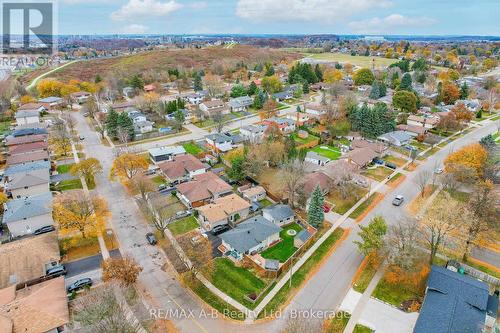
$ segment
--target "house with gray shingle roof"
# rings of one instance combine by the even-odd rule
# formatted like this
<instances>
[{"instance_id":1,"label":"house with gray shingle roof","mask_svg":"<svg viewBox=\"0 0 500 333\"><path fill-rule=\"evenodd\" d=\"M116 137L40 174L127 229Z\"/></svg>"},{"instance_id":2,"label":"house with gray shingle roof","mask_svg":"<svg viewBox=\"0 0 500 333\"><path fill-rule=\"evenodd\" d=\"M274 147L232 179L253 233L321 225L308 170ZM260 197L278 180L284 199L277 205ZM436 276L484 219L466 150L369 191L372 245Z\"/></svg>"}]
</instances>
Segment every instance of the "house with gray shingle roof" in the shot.
<instances>
[{"instance_id":1,"label":"house with gray shingle roof","mask_svg":"<svg viewBox=\"0 0 500 333\"><path fill-rule=\"evenodd\" d=\"M38 229L45 226L53 225L52 214L52 195L49 191L43 194L34 196L28 198L16 199L9 201L5 204L5 208L3 218L3 224L7 225L10 232L13 237L17 237L25 235L31 234Z\"/></svg>"},{"instance_id":2,"label":"house with gray shingle roof","mask_svg":"<svg viewBox=\"0 0 500 333\"><path fill-rule=\"evenodd\" d=\"M235 98L231 98L228 103L231 110L231 112L239 112L246 111L248 107L249 107L253 104L253 100L251 97L247 96L242 96Z\"/></svg>"},{"instance_id":3,"label":"house with gray shingle roof","mask_svg":"<svg viewBox=\"0 0 500 333\"><path fill-rule=\"evenodd\" d=\"M276 225L281 226L289 224L294 222L295 215L292 209L288 205L282 204L278 204L276 205L270 206L263 209L263 217Z\"/></svg>"},{"instance_id":4,"label":"house with gray shingle roof","mask_svg":"<svg viewBox=\"0 0 500 333\"><path fill-rule=\"evenodd\" d=\"M413 333L481 333L487 321L487 312L489 297L496 297L498 300L498 295L489 295L488 284L475 279L439 266L432 266L427 283L426 294ZM496 302L497 308L494 312L498 312L498 302Z\"/></svg>"},{"instance_id":5,"label":"house with gray shingle roof","mask_svg":"<svg viewBox=\"0 0 500 333\"><path fill-rule=\"evenodd\" d=\"M231 255L237 259L242 259L244 254L251 254L260 252L266 249L273 244L280 240L279 234L282 229L278 226L261 216L256 216L245 221L239 224L233 229L224 233L220 237L222 240L222 245Z\"/></svg>"},{"instance_id":6,"label":"house with gray shingle roof","mask_svg":"<svg viewBox=\"0 0 500 333\"><path fill-rule=\"evenodd\" d=\"M4 177L8 177L19 173L24 173L37 170L50 170L51 165L49 161L36 161L32 162L27 162L27 163L10 166L8 166L4 173Z\"/></svg>"},{"instance_id":7,"label":"house with gray shingle roof","mask_svg":"<svg viewBox=\"0 0 500 333\"><path fill-rule=\"evenodd\" d=\"M50 174L49 169L35 169L37 170L32 170L11 174L8 178L5 184L6 192L11 194L13 198L20 198L34 196L38 195L43 194L50 191L49 187L50 179Z\"/></svg>"},{"instance_id":8,"label":"house with gray shingle roof","mask_svg":"<svg viewBox=\"0 0 500 333\"><path fill-rule=\"evenodd\" d=\"M410 143L414 136L408 132L397 130L380 135L377 139L383 142L391 145L398 146L398 147L406 145Z\"/></svg>"}]
</instances>

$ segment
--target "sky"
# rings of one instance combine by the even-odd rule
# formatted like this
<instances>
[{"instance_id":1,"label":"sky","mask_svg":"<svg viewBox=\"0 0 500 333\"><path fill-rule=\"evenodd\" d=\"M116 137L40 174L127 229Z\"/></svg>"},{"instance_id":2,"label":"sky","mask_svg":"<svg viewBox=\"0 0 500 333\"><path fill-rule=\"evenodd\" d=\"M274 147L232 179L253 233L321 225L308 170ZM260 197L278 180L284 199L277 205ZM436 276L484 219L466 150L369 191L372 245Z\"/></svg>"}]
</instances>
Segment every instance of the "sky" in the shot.
<instances>
[{"instance_id":1,"label":"sky","mask_svg":"<svg viewBox=\"0 0 500 333\"><path fill-rule=\"evenodd\" d=\"M497 17L500 12L500 0L305 0L208 0L204 1L186 0L58 0L58 34L122 34L126 33L141 34L284 34L346 34L431 35L500 35L500 24Z\"/></svg>"}]
</instances>

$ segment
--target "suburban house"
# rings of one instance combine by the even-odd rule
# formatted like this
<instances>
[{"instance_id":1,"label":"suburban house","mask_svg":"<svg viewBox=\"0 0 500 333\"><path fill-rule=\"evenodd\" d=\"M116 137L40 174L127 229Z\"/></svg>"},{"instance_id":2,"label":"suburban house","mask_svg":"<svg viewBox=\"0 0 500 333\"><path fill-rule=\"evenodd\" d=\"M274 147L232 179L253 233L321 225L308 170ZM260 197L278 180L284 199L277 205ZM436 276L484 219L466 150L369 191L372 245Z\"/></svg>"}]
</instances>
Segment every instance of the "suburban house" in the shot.
<instances>
[{"instance_id":1,"label":"suburban house","mask_svg":"<svg viewBox=\"0 0 500 333\"><path fill-rule=\"evenodd\" d=\"M231 112L243 112L247 110L253 103L253 99L251 97L247 96L240 96L242 97L232 98L229 101L229 105Z\"/></svg>"},{"instance_id":2,"label":"suburban house","mask_svg":"<svg viewBox=\"0 0 500 333\"><path fill-rule=\"evenodd\" d=\"M426 129L431 129L433 128L439 123L440 119L439 117L429 116L409 115L407 121L407 125L412 126L418 127L422 127Z\"/></svg>"},{"instance_id":3,"label":"suburban house","mask_svg":"<svg viewBox=\"0 0 500 333\"><path fill-rule=\"evenodd\" d=\"M323 116L324 115L328 112L328 107L327 105L317 104L307 104L305 107L305 112L312 115L319 117Z\"/></svg>"},{"instance_id":4,"label":"suburban house","mask_svg":"<svg viewBox=\"0 0 500 333\"><path fill-rule=\"evenodd\" d=\"M10 177L16 174L21 173L29 172L39 170L50 170L52 164L48 161L34 161L16 165L7 165L9 166L5 169L4 176L5 180L8 181Z\"/></svg>"},{"instance_id":5,"label":"suburban house","mask_svg":"<svg viewBox=\"0 0 500 333\"><path fill-rule=\"evenodd\" d=\"M319 166L324 166L331 161L329 158L322 156L312 151L308 151L305 157L305 161Z\"/></svg>"},{"instance_id":6,"label":"suburban house","mask_svg":"<svg viewBox=\"0 0 500 333\"><path fill-rule=\"evenodd\" d=\"M261 216L256 216L245 221L239 224L233 229L222 234L220 237L222 241L220 248L223 253L227 253L240 261L244 254L254 254L264 250L280 240L280 235L281 227L273 223Z\"/></svg>"},{"instance_id":7,"label":"suburban house","mask_svg":"<svg viewBox=\"0 0 500 333\"><path fill-rule=\"evenodd\" d=\"M286 90L288 91L279 92L272 95L273 99L274 99L279 102L289 99L293 98L293 95L294 97L293 91Z\"/></svg>"},{"instance_id":8,"label":"suburban house","mask_svg":"<svg viewBox=\"0 0 500 333\"><path fill-rule=\"evenodd\" d=\"M310 122L311 118L309 114L301 112L293 112L295 113L290 113L286 115L286 118L291 120L295 121L296 126L300 127Z\"/></svg>"},{"instance_id":9,"label":"suburban house","mask_svg":"<svg viewBox=\"0 0 500 333\"><path fill-rule=\"evenodd\" d=\"M310 196L318 185L325 196L330 190L332 188L333 182L325 173L321 172L313 172L306 174L302 182L303 184L303 188L304 192L309 199L309 195Z\"/></svg>"},{"instance_id":10,"label":"suburban house","mask_svg":"<svg viewBox=\"0 0 500 333\"><path fill-rule=\"evenodd\" d=\"M54 279L48 280L35 285L22 287L18 289L13 285L4 289L0 290L0 330L2 333L35 332L54 333L63 331L65 326L70 320L65 282L64 277L59 277Z\"/></svg>"},{"instance_id":11,"label":"suburban house","mask_svg":"<svg viewBox=\"0 0 500 333\"><path fill-rule=\"evenodd\" d=\"M19 173L11 174L8 178L5 183L5 191L13 197L11 198L20 198L39 195L50 191L49 185L50 179L49 169L38 169L36 170L24 171Z\"/></svg>"},{"instance_id":12,"label":"suburban house","mask_svg":"<svg viewBox=\"0 0 500 333\"><path fill-rule=\"evenodd\" d=\"M42 151L46 151L48 148L48 142L42 141L38 141L40 142L27 143L25 144L9 146L8 149L8 153L12 156L16 155L29 153Z\"/></svg>"},{"instance_id":13,"label":"suburban house","mask_svg":"<svg viewBox=\"0 0 500 333\"><path fill-rule=\"evenodd\" d=\"M414 333L426 333L459 332L476 333L485 332L484 328L491 324L495 325L498 309L498 294L489 295L489 288L487 284L475 279L443 267L436 266L432 266L427 282L426 292L419 316L414 328Z\"/></svg>"},{"instance_id":14,"label":"suburban house","mask_svg":"<svg viewBox=\"0 0 500 333\"><path fill-rule=\"evenodd\" d=\"M203 228L208 231L212 230L215 226L227 224L236 224L237 221L244 220L249 214L250 203L236 194L231 194L217 199L212 203L197 208L199 215L198 219Z\"/></svg>"},{"instance_id":15,"label":"suburban house","mask_svg":"<svg viewBox=\"0 0 500 333\"><path fill-rule=\"evenodd\" d=\"M40 113L48 111L48 108L43 105L45 104L39 103L25 103L18 107L18 111L25 110L36 110Z\"/></svg>"},{"instance_id":16,"label":"suburban house","mask_svg":"<svg viewBox=\"0 0 500 333\"><path fill-rule=\"evenodd\" d=\"M79 92L75 92L70 94L70 99L73 103L82 104L86 102L91 96L90 92L80 91Z\"/></svg>"},{"instance_id":17,"label":"suburban house","mask_svg":"<svg viewBox=\"0 0 500 333\"><path fill-rule=\"evenodd\" d=\"M387 144L396 146L400 147L409 144L411 140L416 136L412 133L407 132L398 130L398 131L389 132L381 135L377 139Z\"/></svg>"},{"instance_id":18,"label":"suburban house","mask_svg":"<svg viewBox=\"0 0 500 333\"><path fill-rule=\"evenodd\" d=\"M262 123L268 126L275 124L283 134L288 134L294 132L296 128L295 121L287 118L274 117L267 119L265 119Z\"/></svg>"},{"instance_id":19,"label":"suburban house","mask_svg":"<svg viewBox=\"0 0 500 333\"><path fill-rule=\"evenodd\" d=\"M222 133L215 133L205 136L205 138L208 147L212 150L216 152L225 152L229 151L233 149L233 139L232 137Z\"/></svg>"},{"instance_id":20,"label":"suburban house","mask_svg":"<svg viewBox=\"0 0 500 333\"><path fill-rule=\"evenodd\" d=\"M49 155L48 151L44 150L41 151L31 152L7 157L6 162L7 165L12 166L31 162L42 161L49 161Z\"/></svg>"},{"instance_id":21,"label":"suburban house","mask_svg":"<svg viewBox=\"0 0 500 333\"><path fill-rule=\"evenodd\" d=\"M253 186L249 185L251 186L246 186L239 189L238 190L242 195L245 198L251 202L257 202L262 200L266 198L266 190L261 186Z\"/></svg>"},{"instance_id":22,"label":"suburban house","mask_svg":"<svg viewBox=\"0 0 500 333\"><path fill-rule=\"evenodd\" d=\"M156 90L156 86L153 84L147 84L149 85L144 85L144 91L148 93L149 92L154 92Z\"/></svg>"},{"instance_id":23,"label":"suburban house","mask_svg":"<svg viewBox=\"0 0 500 333\"><path fill-rule=\"evenodd\" d=\"M27 282L44 276L47 268L53 267L59 263L60 259L60 254L57 235L57 232L50 232L34 237L24 237L11 242L7 242L1 245L2 251L0 251L0 267L3 267L0 271L0 289L10 286Z\"/></svg>"},{"instance_id":24,"label":"suburban house","mask_svg":"<svg viewBox=\"0 0 500 333\"><path fill-rule=\"evenodd\" d=\"M146 115L136 110L131 110L127 112L127 113L129 117L133 121L134 131L141 134L148 133L153 131L153 122L148 121Z\"/></svg>"},{"instance_id":25,"label":"suburban house","mask_svg":"<svg viewBox=\"0 0 500 333\"><path fill-rule=\"evenodd\" d=\"M17 125L15 129L12 133L11 132L12 137L18 137L35 135L48 134L47 127L45 123L35 123L37 124Z\"/></svg>"},{"instance_id":26,"label":"suburban house","mask_svg":"<svg viewBox=\"0 0 500 333\"><path fill-rule=\"evenodd\" d=\"M358 168L363 168L365 167L372 162L374 158L375 158L381 155L377 153L373 150L367 147L363 148L357 148L349 152L344 158L350 163L354 165Z\"/></svg>"},{"instance_id":27,"label":"suburban house","mask_svg":"<svg viewBox=\"0 0 500 333\"><path fill-rule=\"evenodd\" d=\"M224 101L220 100L212 100L210 101L206 101L199 104L200 109L204 114L208 116L212 116L217 113L220 113L224 115L230 113L229 109L226 105Z\"/></svg>"},{"instance_id":28,"label":"suburban house","mask_svg":"<svg viewBox=\"0 0 500 333\"><path fill-rule=\"evenodd\" d=\"M207 94L203 92L197 92L186 96L185 99L187 102L193 105L198 105L203 102Z\"/></svg>"},{"instance_id":29,"label":"suburban house","mask_svg":"<svg viewBox=\"0 0 500 333\"><path fill-rule=\"evenodd\" d=\"M29 124L38 123L40 122L40 118L39 114L40 114L38 110L21 110L16 112L15 117L17 126L18 125L25 125Z\"/></svg>"},{"instance_id":30,"label":"suburban house","mask_svg":"<svg viewBox=\"0 0 500 333\"><path fill-rule=\"evenodd\" d=\"M476 113L480 110L481 106L480 101L476 99L474 100L457 100L455 103L455 105L463 104L470 112Z\"/></svg>"},{"instance_id":31,"label":"suburban house","mask_svg":"<svg viewBox=\"0 0 500 333\"><path fill-rule=\"evenodd\" d=\"M282 204L278 204L276 205L270 206L263 209L263 217L274 224L280 226L286 225L294 222L295 216L294 212L288 205Z\"/></svg>"},{"instance_id":32,"label":"suburban house","mask_svg":"<svg viewBox=\"0 0 500 333\"><path fill-rule=\"evenodd\" d=\"M109 112L110 109L112 109L118 112L119 113L126 111L130 108L135 108L135 103L132 101L125 101L123 102L119 102L106 107L103 111L105 113Z\"/></svg>"},{"instance_id":33,"label":"suburban house","mask_svg":"<svg viewBox=\"0 0 500 333\"><path fill-rule=\"evenodd\" d=\"M244 126L240 128L240 135L244 140L249 142L252 143L261 143L265 135L265 130L266 132L267 127L266 125L258 124L256 125L250 125Z\"/></svg>"},{"instance_id":34,"label":"suburban house","mask_svg":"<svg viewBox=\"0 0 500 333\"><path fill-rule=\"evenodd\" d=\"M59 106L63 104L64 101L63 98L57 97L45 97L47 98L40 99L39 102L40 103L47 109L52 109Z\"/></svg>"},{"instance_id":35,"label":"suburban house","mask_svg":"<svg viewBox=\"0 0 500 333\"><path fill-rule=\"evenodd\" d=\"M185 179L190 179L197 175L202 174L206 172L206 167L199 159L189 154L187 155L183 155L175 156L172 160L160 163L158 166L160 169L162 174L171 182L178 182Z\"/></svg>"},{"instance_id":36,"label":"suburban house","mask_svg":"<svg viewBox=\"0 0 500 333\"><path fill-rule=\"evenodd\" d=\"M420 126L409 125L399 124L401 125L397 125L397 129L401 131L407 132L411 135L415 136L424 135L427 133L427 128Z\"/></svg>"},{"instance_id":37,"label":"suburban house","mask_svg":"<svg viewBox=\"0 0 500 333\"><path fill-rule=\"evenodd\" d=\"M52 214L52 194L49 192L34 196L11 200L6 203L3 218L3 224L7 225L9 231L13 237L15 237L32 234L36 230L45 226L53 225Z\"/></svg>"},{"instance_id":38,"label":"suburban house","mask_svg":"<svg viewBox=\"0 0 500 333\"><path fill-rule=\"evenodd\" d=\"M207 172L205 173L194 176L192 180L178 185L177 190L177 195L184 204L190 208L203 206L221 197L232 193L232 187L212 172Z\"/></svg>"},{"instance_id":39,"label":"suburban house","mask_svg":"<svg viewBox=\"0 0 500 333\"><path fill-rule=\"evenodd\" d=\"M46 134L37 134L39 135L20 136L22 137L7 136L5 145L10 148L11 147L27 144L38 142L47 142L48 140L48 135Z\"/></svg>"},{"instance_id":40,"label":"suburban house","mask_svg":"<svg viewBox=\"0 0 500 333\"><path fill-rule=\"evenodd\" d=\"M173 159L175 156L183 155L187 154L186 153L185 149L181 146L165 146L163 147L157 148L153 148L148 150L149 156L151 160L154 164L157 164L165 161L169 161Z\"/></svg>"},{"instance_id":41,"label":"suburban house","mask_svg":"<svg viewBox=\"0 0 500 333\"><path fill-rule=\"evenodd\" d=\"M387 150L387 146L379 142L373 142L363 139L354 138L351 143L351 147L352 149L361 148L368 148L374 152L379 156L382 156L385 152Z\"/></svg>"}]
</instances>

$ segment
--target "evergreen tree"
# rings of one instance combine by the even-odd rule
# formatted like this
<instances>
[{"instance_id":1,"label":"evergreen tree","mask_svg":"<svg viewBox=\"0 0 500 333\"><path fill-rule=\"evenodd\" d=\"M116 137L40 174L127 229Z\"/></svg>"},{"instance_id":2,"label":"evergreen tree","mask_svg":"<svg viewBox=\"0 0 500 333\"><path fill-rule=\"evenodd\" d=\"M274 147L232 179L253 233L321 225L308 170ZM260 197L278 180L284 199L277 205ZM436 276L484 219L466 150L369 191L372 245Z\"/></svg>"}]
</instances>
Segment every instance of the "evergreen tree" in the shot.
<instances>
[{"instance_id":1,"label":"evergreen tree","mask_svg":"<svg viewBox=\"0 0 500 333\"><path fill-rule=\"evenodd\" d=\"M376 99L380 98L380 94L379 85L378 81L374 81L372 85L371 91L369 97L372 99Z\"/></svg>"},{"instance_id":2,"label":"evergreen tree","mask_svg":"<svg viewBox=\"0 0 500 333\"><path fill-rule=\"evenodd\" d=\"M228 172L228 176L233 180L237 181L241 181L245 179L246 174L244 169L245 159L243 156L238 156L234 158L233 158L231 162L231 167Z\"/></svg>"},{"instance_id":3,"label":"evergreen tree","mask_svg":"<svg viewBox=\"0 0 500 333\"><path fill-rule=\"evenodd\" d=\"M94 81L96 84L102 82L102 78L98 73L95 77L95 80Z\"/></svg>"},{"instance_id":4,"label":"evergreen tree","mask_svg":"<svg viewBox=\"0 0 500 333\"><path fill-rule=\"evenodd\" d=\"M236 84L238 85L234 85L231 90L231 94L230 94L232 98L240 97L248 95L247 94L247 92L244 86L240 84Z\"/></svg>"},{"instance_id":5,"label":"evergreen tree","mask_svg":"<svg viewBox=\"0 0 500 333\"><path fill-rule=\"evenodd\" d=\"M255 82L253 81L252 81L249 86L247 92L249 96L253 96L257 93L258 89L258 88Z\"/></svg>"},{"instance_id":6,"label":"evergreen tree","mask_svg":"<svg viewBox=\"0 0 500 333\"><path fill-rule=\"evenodd\" d=\"M308 94L310 90L309 84L306 80L306 82L304 82L302 86L303 90L304 95L305 94Z\"/></svg>"},{"instance_id":7,"label":"evergreen tree","mask_svg":"<svg viewBox=\"0 0 500 333\"><path fill-rule=\"evenodd\" d=\"M197 73L194 78L194 91L198 92L203 90L203 84L201 76L199 73Z\"/></svg>"},{"instance_id":8,"label":"evergreen tree","mask_svg":"<svg viewBox=\"0 0 500 333\"><path fill-rule=\"evenodd\" d=\"M324 213L323 209L324 203L324 196L321 189L318 184L314 190L311 196L309 205L308 214L308 223L314 227L319 228L323 224L324 218Z\"/></svg>"},{"instance_id":9,"label":"evergreen tree","mask_svg":"<svg viewBox=\"0 0 500 333\"><path fill-rule=\"evenodd\" d=\"M469 88L466 82L464 82L460 88L460 99L467 99L469 95Z\"/></svg>"},{"instance_id":10,"label":"evergreen tree","mask_svg":"<svg viewBox=\"0 0 500 333\"><path fill-rule=\"evenodd\" d=\"M371 221L367 227L360 225L361 230L358 234L362 240L360 241L353 241L358 247L359 251L366 256L382 248L383 244L383 238L387 232L387 226L384 218L380 216L375 216Z\"/></svg>"},{"instance_id":11,"label":"evergreen tree","mask_svg":"<svg viewBox=\"0 0 500 333\"><path fill-rule=\"evenodd\" d=\"M270 63L266 63L265 66L265 76L273 76L275 73L274 66Z\"/></svg>"},{"instance_id":12,"label":"evergreen tree","mask_svg":"<svg viewBox=\"0 0 500 333\"><path fill-rule=\"evenodd\" d=\"M411 91L412 89L412 79L410 74L409 73L405 73L402 78L401 81L399 88L399 90L404 90Z\"/></svg>"},{"instance_id":13,"label":"evergreen tree","mask_svg":"<svg viewBox=\"0 0 500 333\"><path fill-rule=\"evenodd\" d=\"M287 153L288 159L291 160L292 160L297 157L298 151L297 153L296 142L290 136L286 136L285 139L285 150Z\"/></svg>"},{"instance_id":14,"label":"evergreen tree","mask_svg":"<svg viewBox=\"0 0 500 333\"><path fill-rule=\"evenodd\" d=\"M323 81L323 73L320 66L318 65L320 64L316 64L315 69L315 74L317 78L318 82L319 82Z\"/></svg>"},{"instance_id":15,"label":"evergreen tree","mask_svg":"<svg viewBox=\"0 0 500 333\"><path fill-rule=\"evenodd\" d=\"M118 114L115 110L111 108L108 113L105 124L106 126L107 134L112 138L116 138L117 134L118 123L118 119L119 115Z\"/></svg>"},{"instance_id":16,"label":"evergreen tree","mask_svg":"<svg viewBox=\"0 0 500 333\"><path fill-rule=\"evenodd\" d=\"M134 75L129 82L130 86L133 88L141 90L144 88L144 83L142 79L139 75Z\"/></svg>"},{"instance_id":17,"label":"evergreen tree","mask_svg":"<svg viewBox=\"0 0 500 333\"><path fill-rule=\"evenodd\" d=\"M122 129L126 130L129 135L129 139L133 139L134 135L134 128L132 119L130 118L126 112L122 112L118 117L117 122L118 128L122 128Z\"/></svg>"},{"instance_id":18,"label":"evergreen tree","mask_svg":"<svg viewBox=\"0 0 500 333\"><path fill-rule=\"evenodd\" d=\"M179 108L178 110L174 112L174 117L176 125L176 127L178 130L182 129L182 125L184 124L185 118L184 114Z\"/></svg>"},{"instance_id":19,"label":"evergreen tree","mask_svg":"<svg viewBox=\"0 0 500 333\"><path fill-rule=\"evenodd\" d=\"M382 97L386 96L387 94L387 89L386 85L383 81L379 81L378 85L379 87L379 98Z\"/></svg>"},{"instance_id":20,"label":"evergreen tree","mask_svg":"<svg viewBox=\"0 0 500 333\"><path fill-rule=\"evenodd\" d=\"M254 99L253 107L258 110L262 109L266 100L265 94L260 90L258 90Z\"/></svg>"}]
</instances>

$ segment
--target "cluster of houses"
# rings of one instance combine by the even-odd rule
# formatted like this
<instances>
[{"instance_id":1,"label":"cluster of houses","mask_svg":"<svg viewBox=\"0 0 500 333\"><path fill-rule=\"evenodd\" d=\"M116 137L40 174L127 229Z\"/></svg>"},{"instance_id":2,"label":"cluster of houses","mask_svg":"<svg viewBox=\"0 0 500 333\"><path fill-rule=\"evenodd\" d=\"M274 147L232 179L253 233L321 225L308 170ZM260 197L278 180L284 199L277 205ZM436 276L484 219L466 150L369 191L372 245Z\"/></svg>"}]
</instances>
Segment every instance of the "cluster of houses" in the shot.
<instances>
[{"instance_id":1,"label":"cluster of houses","mask_svg":"<svg viewBox=\"0 0 500 333\"><path fill-rule=\"evenodd\" d=\"M60 332L69 321L69 314L64 277L50 279L46 278L47 270L59 265L60 255L57 234L53 227L52 208L52 194L49 187L51 171L51 164L48 149L48 125L40 120L40 114L61 105L62 100L58 98L45 98L36 103L29 103L20 106L15 116L16 125L13 131L4 140L6 151L6 163L1 185L9 200L4 205L0 251L0 315L0 331L5 333L14 332Z\"/></svg>"},{"instance_id":2,"label":"cluster of houses","mask_svg":"<svg viewBox=\"0 0 500 333\"><path fill-rule=\"evenodd\" d=\"M161 175L170 183L176 185L176 195L183 204L190 210L195 210L198 221L202 229L206 231L215 231L230 227L232 228L220 235L222 242L218 249L224 254L229 255L236 260L241 260L245 254L254 254L264 250L280 241L279 234L283 226L295 222L295 215L293 211L288 205L276 204L263 209L262 214L258 213L260 207L259 202L267 198L266 190L261 186L249 184L241 187L235 192L233 187L212 171L210 166L192 155L186 153L183 147L178 146L149 149L149 154L151 161L156 164Z\"/></svg>"}]
</instances>

